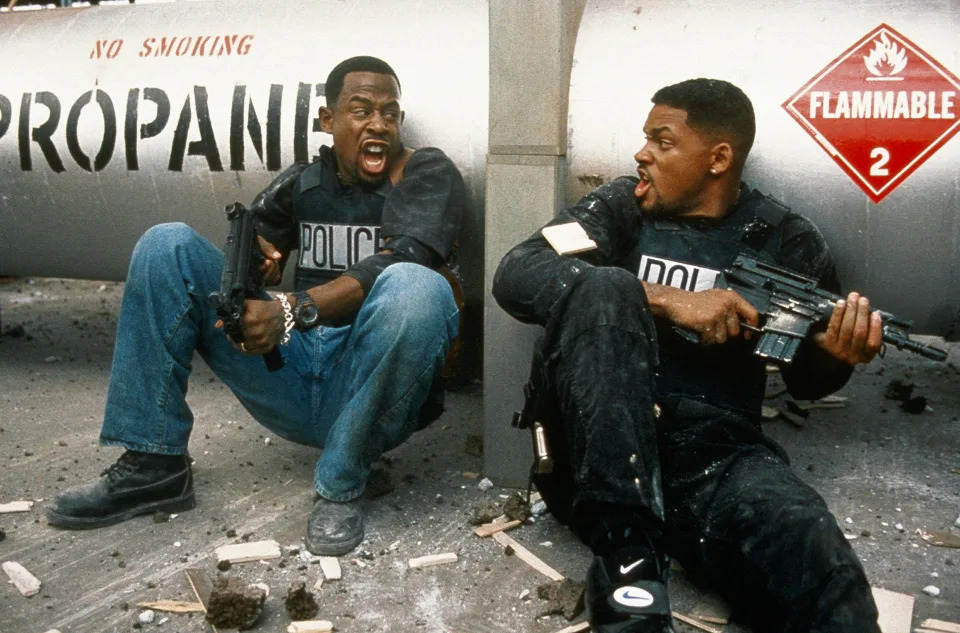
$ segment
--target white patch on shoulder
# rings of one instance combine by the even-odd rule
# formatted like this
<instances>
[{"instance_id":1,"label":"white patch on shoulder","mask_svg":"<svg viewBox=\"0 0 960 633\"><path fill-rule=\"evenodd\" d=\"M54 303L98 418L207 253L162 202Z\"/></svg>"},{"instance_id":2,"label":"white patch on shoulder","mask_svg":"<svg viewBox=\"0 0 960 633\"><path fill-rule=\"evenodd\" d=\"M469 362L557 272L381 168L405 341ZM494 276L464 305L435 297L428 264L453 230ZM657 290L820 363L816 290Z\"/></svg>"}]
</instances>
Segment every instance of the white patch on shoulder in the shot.
<instances>
[{"instance_id":1,"label":"white patch on shoulder","mask_svg":"<svg viewBox=\"0 0 960 633\"><path fill-rule=\"evenodd\" d=\"M645 282L670 286L690 291L699 291L713 288L720 271L713 269L667 259L643 255L640 262L638 277Z\"/></svg>"}]
</instances>

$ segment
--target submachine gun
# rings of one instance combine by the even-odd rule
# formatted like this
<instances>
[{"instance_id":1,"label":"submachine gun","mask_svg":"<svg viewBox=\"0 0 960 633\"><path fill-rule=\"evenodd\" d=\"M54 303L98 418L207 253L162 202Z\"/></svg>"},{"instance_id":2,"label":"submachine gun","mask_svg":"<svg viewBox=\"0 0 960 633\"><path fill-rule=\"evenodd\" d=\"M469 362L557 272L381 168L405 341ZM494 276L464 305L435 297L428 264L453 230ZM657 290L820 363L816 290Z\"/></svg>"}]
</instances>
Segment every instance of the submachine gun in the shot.
<instances>
[{"instance_id":1,"label":"submachine gun","mask_svg":"<svg viewBox=\"0 0 960 633\"><path fill-rule=\"evenodd\" d=\"M754 306L760 314L759 336L754 352L758 356L773 362L788 364L792 361L802 341L815 332L823 330L829 320L836 303L844 298L816 287L817 281L789 270L742 255L718 277L715 287L733 290ZM942 361L947 358L947 352L910 339L908 332L913 322L882 311L878 311L882 320L882 341L933 360Z\"/></svg>"},{"instance_id":2,"label":"submachine gun","mask_svg":"<svg viewBox=\"0 0 960 633\"><path fill-rule=\"evenodd\" d=\"M261 298L264 291L262 276L260 272L260 263L264 261L265 257L258 243L252 214L242 203L237 202L226 205L225 210L229 223L229 233L223 250L225 256L219 292L214 292L209 295L209 299L223 323L224 332L234 341L238 343L243 342L242 319L244 301L249 298ZM263 356L267 369L274 372L285 364L278 348L274 347Z\"/></svg>"}]
</instances>

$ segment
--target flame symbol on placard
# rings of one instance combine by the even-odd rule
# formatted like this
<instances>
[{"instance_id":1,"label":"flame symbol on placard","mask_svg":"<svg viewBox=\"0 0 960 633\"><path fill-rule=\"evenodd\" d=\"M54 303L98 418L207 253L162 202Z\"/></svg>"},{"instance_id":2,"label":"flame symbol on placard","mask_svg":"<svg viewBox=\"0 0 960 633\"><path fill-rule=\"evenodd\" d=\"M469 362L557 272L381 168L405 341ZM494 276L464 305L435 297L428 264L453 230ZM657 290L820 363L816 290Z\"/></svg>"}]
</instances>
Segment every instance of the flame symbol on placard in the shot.
<instances>
[{"instance_id":1,"label":"flame symbol on placard","mask_svg":"<svg viewBox=\"0 0 960 633\"><path fill-rule=\"evenodd\" d=\"M863 57L866 68L873 75L877 77L886 77L899 74L906 66L908 60L903 48L898 47L896 43L891 41L885 33L881 33L880 39L873 42L874 48L869 55Z\"/></svg>"}]
</instances>

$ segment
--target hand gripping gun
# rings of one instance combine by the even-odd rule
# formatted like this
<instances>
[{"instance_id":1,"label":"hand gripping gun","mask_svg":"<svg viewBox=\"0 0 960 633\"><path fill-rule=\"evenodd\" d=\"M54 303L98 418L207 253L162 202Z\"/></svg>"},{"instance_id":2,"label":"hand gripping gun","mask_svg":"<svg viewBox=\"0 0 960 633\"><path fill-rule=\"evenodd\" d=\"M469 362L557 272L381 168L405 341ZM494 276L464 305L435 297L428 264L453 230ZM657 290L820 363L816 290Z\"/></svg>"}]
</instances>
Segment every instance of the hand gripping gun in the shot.
<instances>
[{"instance_id":1,"label":"hand gripping gun","mask_svg":"<svg viewBox=\"0 0 960 633\"><path fill-rule=\"evenodd\" d=\"M262 298L264 288L259 264L266 259L258 243L252 214L242 203L236 202L226 206L225 211L230 224L229 232L224 249L224 265L221 278L220 291L209 294L209 299L223 323L224 332L235 342L243 343L242 317L245 300L249 298ZM263 356L268 370L273 371L280 369L285 364L278 348L274 347Z\"/></svg>"}]
</instances>

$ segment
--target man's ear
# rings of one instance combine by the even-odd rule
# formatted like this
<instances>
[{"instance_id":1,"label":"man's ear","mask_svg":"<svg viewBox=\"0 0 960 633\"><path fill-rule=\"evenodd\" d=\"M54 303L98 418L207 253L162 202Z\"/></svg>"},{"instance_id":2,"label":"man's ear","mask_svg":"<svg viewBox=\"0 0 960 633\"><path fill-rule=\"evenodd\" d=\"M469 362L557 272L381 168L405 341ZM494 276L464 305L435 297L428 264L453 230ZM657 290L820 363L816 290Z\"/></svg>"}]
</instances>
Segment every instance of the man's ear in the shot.
<instances>
[{"instance_id":1,"label":"man's ear","mask_svg":"<svg viewBox=\"0 0 960 633\"><path fill-rule=\"evenodd\" d=\"M729 142L720 142L711 149L709 170L711 174L717 175L725 173L732 167L734 159L734 151Z\"/></svg>"},{"instance_id":2,"label":"man's ear","mask_svg":"<svg viewBox=\"0 0 960 633\"><path fill-rule=\"evenodd\" d=\"M400 125L402 125L405 119L405 111L401 110L400 113L399 121Z\"/></svg>"},{"instance_id":3,"label":"man's ear","mask_svg":"<svg viewBox=\"0 0 960 633\"><path fill-rule=\"evenodd\" d=\"M333 112L328 106L321 106L318 111L318 115L320 123L321 129L324 133L332 134L333 124Z\"/></svg>"}]
</instances>

